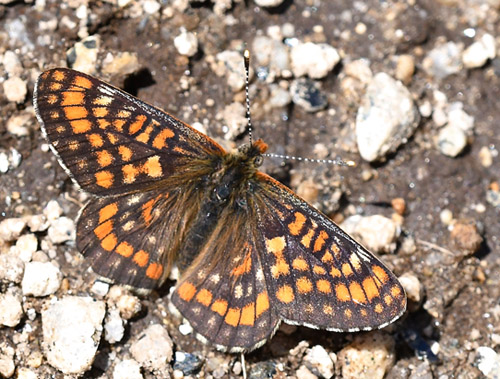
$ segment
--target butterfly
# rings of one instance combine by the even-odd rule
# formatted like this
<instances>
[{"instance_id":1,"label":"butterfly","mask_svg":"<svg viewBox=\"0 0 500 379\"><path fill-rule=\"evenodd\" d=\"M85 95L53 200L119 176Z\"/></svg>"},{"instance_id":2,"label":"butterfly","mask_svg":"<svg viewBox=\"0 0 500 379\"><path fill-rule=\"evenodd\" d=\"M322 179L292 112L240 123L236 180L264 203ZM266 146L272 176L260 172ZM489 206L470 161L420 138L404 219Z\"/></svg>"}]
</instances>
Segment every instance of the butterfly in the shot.
<instances>
[{"instance_id":1,"label":"butterfly","mask_svg":"<svg viewBox=\"0 0 500 379\"><path fill-rule=\"evenodd\" d=\"M190 324L200 339L223 351L246 352L260 347L274 334L281 322L341 332L367 330L384 327L401 316L406 309L406 295L396 277L375 257L323 214L275 179L259 171L267 146L260 138L229 153L212 139L172 116L92 76L66 68L56 68L41 73L34 90L34 108L43 133L62 166L79 188L91 194L92 198L81 210L77 223L76 245L96 273L107 280L148 292L164 283L175 262L181 274L169 300Z\"/></svg>"}]
</instances>

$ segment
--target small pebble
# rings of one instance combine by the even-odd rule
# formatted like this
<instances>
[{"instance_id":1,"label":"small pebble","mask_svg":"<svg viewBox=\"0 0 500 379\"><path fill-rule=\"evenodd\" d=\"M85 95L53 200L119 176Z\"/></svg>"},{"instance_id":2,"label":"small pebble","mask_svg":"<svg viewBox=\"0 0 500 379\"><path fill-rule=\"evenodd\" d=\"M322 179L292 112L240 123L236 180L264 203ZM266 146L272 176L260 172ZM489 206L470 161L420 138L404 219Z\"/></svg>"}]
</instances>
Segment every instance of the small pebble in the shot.
<instances>
[{"instance_id":1,"label":"small pebble","mask_svg":"<svg viewBox=\"0 0 500 379\"><path fill-rule=\"evenodd\" d=\"M217 76L225 78L227 84L234 92L239 91L245 87L245 73L242 54L236 51L226 50L216 55L216 62L211 65L212 69L216 74ZM249 71L252 75L252 70Z\"/></svg>"},{"instance_id":2,"label":"small pebble","mask_svg":"<svg viewBox=\"0 0 500 379\"><path fill-rule=\"evenodd\" d=\"M33 371L27 368L26 368L22 367L24 368L19 368L17 371L17 379L37 379L38 377L38 375Z\"/></svg>"},{"instance_id":3,"label":"small pebble","mask_svg":"<svg viewBox=\"0 0 500 379\"><path fill-rule=\"evenodd\" d=\"M67 241L75 239L75 224L73 220L67 217L60 217L59 219L52 221L51 225L48 230L48 237L50 241L54 244L60 244Z\"/></svg>"},{"instance_id":4,"label":"small pebble","mask_svg":"<svg viewBox=\"0 0 500 379\"><path fill-rule=\"evenodd\" d=\"M19 112L9 118L6 124L7 131L13 135L17 137L23 137L29 135L29 130L28 126L31 122L33 117L30 113L26 112Z\"/></svg>"},{"instance_id":5,"label":"small pebble","mask_svg":"<svg viewBox=\"0 0 500 379\"><path fill-rule=\"evenodd\" d=\"M420 281L416 275L412 272L407 272L402 275L398 278L406 293L408 297L408 299L417 304L418 307L423 298L424 293L424 289Z\"/></svg>"},{"instance_id":6,"label":"small pebble","mask_svg":"<svg viewBox=\"0 0 500 379\"><path fill-rule=\"evenodd\" d=\"M465 49L462 55L462 59L463 63L466 68L476 68L481 67L490 59L494 59L496 56L496 45L495 38L490 34L484 34L479 40L475 42Z\"/></svg>"},{"instance_id":7,"label":"small pebble","mask_svg":"<svg viewBox=\"0 0 500 379\"><path fill-rule=\"evenodd\" d=\"M109 311L105 321L104 327L105 333L105 339L111 344L121 341L124 335L125 330L124 326L124 322L121 318L118 310L113 309Z\"/></svg>"},{"instance_id":8,"label":"small pebble","mask_svg":"<svg viewBox=\"0 0 500 379\"><path fill-rule=\"evenodd\" d=\"M334 364L329 355L327 351L320 345L316 345L309 349L303 359L304 363L310 368L318 372L324 378L329 379L333 377L335 372L334 368Z\"/></svg>"},{"instance_id":9,"label":"small pebble","mask_svg":"<svg viewBox=\"0 0 500 379\"><path fill-rule=\"evenodd\" d=\"M45 207L43 211L43 215L51 222L57 219L63 214L63 210L62 208L56 200L50 200Z\"/></svg>"},{"instance_id":10,"label":"small pebble","mask_svg":"<svg viewBox=\"0 0 500 379\"><path fill-rule=\"evenodd\" d=\"M224 130L224 138L227 140L233 140L237 137L242 134L246 131L248 125L248 121L246 117L246 107L242 104L238 102L234 102L224 107L222 113L222 117L224 121L223 132Z\"/></svg>"},{"instance_id":11,"label":"small pebble","mask_svg":"<svg viewBox=\"0 0 500 379\"><path fill-rule=\"evenodd\" d=\"M75 43L73 47L68 50L66 54L69 65L73 69L93 75L97 73L97 57L100 46L100 35L93 35L85 38L79 42Z\"/></svg>"},{"instance_id":12,"label":"small pebble","mask_svg":"<svg viewBox=\"0 0 500 379\"><path fill-rule=\"evenodd\" d=\"M440 152L445 155L451 157L457 157L464 149L467 145L467 137L464 131L460 128L452 125L448 125L441 129L437 137L437 146Z\"/></svg>"},{"instance_id":13,"label":"small pebble","mask_svg":"<svg viewBox=\"0 0 500 379\"><path fill-rule=\"evenodd\" d=\"M40 297L55 293L60 287L62 279L62 275L58 267L50 262L42 263L44 262L30 262L26 264L24 274L22 281L22 287L23 295L31 295L36 297Z\"/></svg>"},{"instance_id":14,"label":"small pebble","mask_svg":"<svg viewBox=\"0 0 500 379\"><path fill-rule=\"evenodd\" d=\"M198 40L195 34L191 32L187 32L183 29L180 34L174 38L174 45L179 53L179 54L184 55L190 57L194 56L198 50Z\"/></svg>"},{"instance_id":15,"label":"small pebble","mask_svg":"<svg viewBox=\"0 0 500 379\"><path fill-rule=\"evenodd\" d=\"M401 80L404 84L409 84L415 71L415 65L413 56L409 55L402 55L398 57L395 75L396 79Z\"/></svg>"},{"instance_id":16,"label":"small pebble","mask_svg":"<svg viewBox=\"0 0 500 379\"><path fill-rule=\"evenodd\" d=\"M3 152L0 152L0 173L7 173L9 169L9 159L7 154Z\"/></svg>"},{"instance_id":17,"label":"small pebble","mask_svg":"<svg viewBox=\"0 0 500 379\"><path fill-rule=\"evenodd\" d=\"M391 204L392 208L396 211L397 214L402 215L405 213L406 208L406 204L404 198L395 198L391 200Z\"/></svg>"},{"instance_id":18,"label":"small pebble","mask_svg":"<svg viewBox=\"0 0 500 379\"><path fill-rule=\"evenodd\" d=\"M124 77L140 70L140 66L138 58L137 53L125 52L120 52L115 54L109 53L106 56L103 60L102 65L102 70L103 74L120 76Z\"/></svg>"},{"instance_id":19,"label":"small pebble","mask_svg":"<svg viewBox=\"0 0 500 379\"><path fill-rule=\"evenodd\" d=\"M42 311L43 347L45 355L49 364L66 374L82 374L90 368L95 358L102 331L102 324L105 314L105 303L88 297L67 296L50 304L48 308Z\"/></svg>"},{"instance_id":20,"label":"small pebble","mask_svg":"<svg viewBox=\"0 0 500 379\"><path fill-rule=\"evenodd\" d=\"M476 359L478 369L479 369L486 378L491 379L496 379L500 377L500 356L495 350L490 347L484 346L479 346L476 351L477 354Z\"/></svg>"},{"instance_id":21,"label":"small pebble","mask_svg":"<svg viewBox=\"0 0 500 379\"><path fill-rule=\"evenodd\" d=\"M38 239L34 234L30 233L31 234L26 234L19 237L15 245L11 248L11 252L18 255L24 262L29 262L34 254L37 250L38 244Z\"/></svg>"},{"instance_id":22,"label":"small pebble","mask_svg":"<svg viewBox=\"0 0 500 379\"><path fill-rule=\"evenodd\" d=\"M418 126L420 116L409 91L401 82L395 80L385 73L378 73L367 89L357 113L355 130L357 143L362 158L370 162L379 160L389 153L393 152L410 137Z\"/></svg>"},{"instance_id":23,"label":"small pebble","mask_svg":"<svg viewBox=\"0 0 500 379\"><path fill-rule=\"evenodd\" d=\"M423 61L423 66L426 72L437 78L442 79L458 72L462 69L462 55L463 45L452 42L448 42L436 47L430 51Z\"/></svg>"},{"instance_id":24,"label":"small pebble","mask_svg":"<svg viewBox=\"0 0 500 379\"><path fill-rule=\"evenodd\" d=\"M270 84L270 91L269 104L274 108L280 108L288 106L292 102L292 97L289 91L276 84Z\"/></svg>"},{"instance_id":25,"label":"small pebble","mask_svg":"<svg viewBox=\"0 0 500 379\"><path fill-rule=\"evenodd\" d=\"M290 86L290 91L293 103L294 103L302 108L307 112L316 112L325 108L328 104L327 96L321 91L320 84L308 78L301 78L293 81Z\"/></svg>"},{"instance_id":26,"label":"small pebble","mask_svg":"<svg viewBox=\"0 0 500 379\"><path fill-rule=\"evenodd\" d=\"M16 367L14 361L15 349L6 343L4 338L4 341L0 342L0 377L9 378L14 374Z\"/></svg>"},{"instance_id":27,"label":"small pebble","mask_svg":"<svg viewBox=\"0 0 500 379\"><path fill-rule=\"evenodd\" d=\"M27 82L19 77L15 76L8 79L3 82L3 89L6 97L8 101L12 102L21 103L25 100L27 93Z\"/></svg>"},{"instance_id":28,"label":"small pebble","mask_svg":"<svg viewBox=\"0 0 500 379\"><path fill-rule=\"evenodd\" d=\"M9 77L19 76L23 73L24 69L18 56L14 51L8 50L4 52L3 59L0 58L7 73Z\"/></svg>"},{"instance_id":29,"label":"small pebble","mask_svg":"<svg viewBox=\"0 0 500 379\"><path fill-rule=\"evenodd\" d=\"M126 359L116 364L116 365L113 371L113 379L143 379L143 375L141 373L141 368L139 364L134 360L130 359Z\"/></svg>"},{"instance_id":30,"label":"small pebble","mask_svg":"<svg viewBox=\"0 0 500 379\"><path fill-rule=\"evenodd\" d=\"M16 294L15 291L8 291L8 292L0 294L0 324L9 327L14 327L19 324L24 313L21 300L21 296Z\"/></svg>"},{"instance_id":31,"label":"small pebble","mask_svg":"<svg viewBox=\"0 0 500 379\"><path fill-rule=\"evenodd\" d=\"M126 320L129 320L140 312L142 308L142 306L139 298L130 294L127 290L120 286L112 286L108 294L108 304L111 306L115 306L120 312L121 317Z\"/></svg>"},{"instance_id":32,"label":"small pebble","mask_svg":"<svg viewBox=\"0 0 500 379\"><path fill-rule=\"evenodd\" d=\"M483 167L490 167L493 163L493 155L491 151L487 146L482 146L479 152L479 158L480 162Z\"/></svg>"},{"instance_id":33,"label":"small pebble","mask_svg":"<svg viewBox=\"0 0 500 379\"><path fill-rule=\"evenodd\" d=\"M386 373L391 369L395 362L395 344L393 339L388 335L379 331L374 331L368 334L359 334L355 336L353 342L341 350L337 355L342 377L347 378L360 378L383 379Z\"/></svg>"},{"instance_id":34,"label":"small pebble","mask_svg":"<svg viewBox=\"0 0 500 379\"><path fill-rule=\"evenodd\" d=\"M445 209L440 212L440 222L447 226L450 225L453 220L453 215L452 211L448 209Z\"/></svg>"},{"instance_id":35,"label":"small pebble","mask_svg":"<svg viewBox=\"0 0 500 379\"><path fill-rule=\"evenodd\" d=\"M165 328L159 324L155 324L150 326L140 334L135 342L133 342L130 348L130 352L136 361L142 366L150 370L167 370L169 361L171 361L173 353L173 344Z\"/></svg>"},{"instance_id":36,"label":"small pebble","mask_svg":"<svg viewBox=\"0 0 500 379\"><path fill-rule=\"evenodd\" d=\"M110 287L110 284L99 280L96 280L92 286L91 288L91 292L98 296L103 297L107 295L109 291Z\"/></svg>"},{"instance_id":37,"label":"small pebble","mask_svg":"<svg viewBox=\"0 0 500 379\"><path fill-rule=\"evenodd\" d=\"M474 126L474 117L468 115L463 109L463 103L459 102L455 102L450 105L448 111L448 126L452 126L460 129L467 133L471 132Z\"/></svg>"},{"instance_id":38,"label":"small pebble","mask_svg":"<svg viewBox=\"0 0 500 379\"><path fill-rule=\"evenodd\" d=\"M25 263L22 260L17 254L7 253L9 254L0 254L0 281L5 281L15 283L21 283L23 276Z\"/></svg>"},{"instance_id":39,"label":"small pebble","mask_svg":"<svg viewBox=\"0 0 500 379\"><path fill-rule=\"evenodd\" d=\"M304 365L302 365L297 369L296 373L295 373L297 378L306 379L316 379L319 377L315 375Z\"/></svg>"},{"instance_id":40,"label":"small pebble","mask_svg":"<svg viewBox=\"0 0 500 379\"><path fill-rule=\"evenodd\" d=\"M0 239L4 241L12 241L19 237L26 225L26 221L21 218L8 218L0 221Z\"/></svg>"},{"instance_id":41,"label":"small pebble","mask_svg":"<svg viewBox=\"0 0 500 379\"><path fill-rule=\"evenodd\" d=\"M291 62L291 68L293 73L296 78L306 75L314 79L325 78L340 60L340 56L335 48L325 43L317 44L310 42L306 43L302 43L292 47L290 56Z\"/></svg>"},{"instance_id":42,"label":"small pebble","mask_svg":"<svg viewBox=\"0 0 500 379\"><path fill-rule=\"evenodd\" d=\"M258 6L265 7L276 7L282 4L284 0L255 0L255 2Z\"/></svg>"},{"instance_id":43,"label":"small pebble","mask_svg":"<svg viewBox=\"0 0 500 379\"><path fill-rule=\"evenodd\" d=\"M375 215L366 217L352 216L346 219L342 224L343 229L347 229L346 231L359 237L361 243L368 248L368 249L377 253L390 253L394 251L396 247L396 240L400 232L399 229L393 220L380 215Z\"/></svg>"},{"instance_id":44,"label":"small pebble","mask_svg":"<svg viewBox=\"0 0 500 379\"><path fill-rule=\"evenodd\" d=\"M481 235L478 231L476 226L474 222L458 221L453 226L453 228L450 233L450 237L452 245L461 252L465 255L471 255L477 252L481 245L483 241L483 239Z\"/></svg>"}]
</instances>

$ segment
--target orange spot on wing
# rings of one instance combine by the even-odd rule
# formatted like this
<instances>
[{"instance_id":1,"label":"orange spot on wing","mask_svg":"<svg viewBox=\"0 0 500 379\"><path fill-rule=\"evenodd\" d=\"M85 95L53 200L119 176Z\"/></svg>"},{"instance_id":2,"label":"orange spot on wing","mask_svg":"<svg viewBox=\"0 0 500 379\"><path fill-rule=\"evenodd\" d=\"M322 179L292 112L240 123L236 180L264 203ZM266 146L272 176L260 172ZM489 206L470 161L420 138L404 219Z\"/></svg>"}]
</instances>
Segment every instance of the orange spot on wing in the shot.
<instances>
[{"instance_id":1,"label":"orange spot on wing","mask_svg":"<svg viewBox=\"0 0 500 379\"><path fill-rule=\"evenodd\" d=\"M318 291L322 292L323 293L331 293L331 285L329 281L324 279L321 279L317 281L316 284Z\"/></svg>"},{"instance_id":2,"label":"orange spot on wing","mask_svg":"<svg viewBox=\"0 0 500 379\"><path fill-rule=\"evenodd\" d=\"M391 289L391 295L396 298L400 296L401 295L401 291L400 287L396 286L393 286Z\"/></svg>"},{"instance_id":3,"label":"orange spot on wing","mask_svg":"<svg viewBox=\"0 0 500 379\"><path fill-rule=\"evenodd\" d=\"M239 308L229 308L228 310L224 321L228 324L234 327L236 327L239 323L241 313L241 309Z\"/></svg>"},{"instance_id":4,"label":"orange spot on wing","mask_svg":"<svg viewBox=\"0 0 500 379\"><path fill-rule=\"evenodd\" d=\"M211 310L217 313L221 316L223 316L226 314L228 303L227 305L227 301L223 300L215 300L211 307Z\"/></svg>"},{"instance_id":5,"label":"orange spot on wing","mask_svg":"<svg viewBox=\"0 0 500 379\"><path fill-rule=\"evenodd\" d=\"M114 175L111 172L107 171L100 171L95 174L96 184L101 187L106 188L110 188L113 184L114 179Z\"/></svg>"},{"instance_id":6,"label":"orange spot on wing","mask_svg":"<svg viewBox=\"0 0 500 379\"><path fill-rule=\"evenodd\" d=\"M55 81L59 81L59 82L64 80L65 79L65 75L64 72L57 70L55 71L53 71L53 78Z\"/></svg>"},{"instance_id":7,"label":"orange spot on wing","mask_svg":"<svg viewBox=\"0 0 500 379\"><path fill-rule=\"evenodd\" d=\"M306 260L302 258L295 258L292 262L292 266L295 270L302 271L307 271L309 270L309 266Z\"/></svg>"},{"instance_id":8,"label":"orange spot on wing","mask_svg":"<svg viewBox=\"0 0 500 379\"><path fill-rule=\"evenodd\" d=\"M312 237L314 236L315 232L313 228L310 228L307 233L307 234L304 235L301 240L301 243L304 247L309 248L311 243Z\"/></svg>"},{"instance_id":9,"label":"orange spot on wing","mask_svg":"<svg viewBox=\"0 0 500 379\"><path fill-rule=\"evenodd\" d=\"M280 301L287 304L293 301L294 301L294 295L292 287L288 285L283 285L277 290L276 295L279 301Z\"/></svg>"},{"instance_id":10,"label":"orange spot on wing","mask_svg":"<svg viewBox=\"0 0 500 379\"><path fill-rule=\"evenodd\" d=\"M213 296L211 292L209 290L205 289L201 289L196 296L196 300L201 304L207 307L211 304Z\"/></svg>"},{"instance_id":11,"label":"orange spot on wing","mask_svg":"<svg viewBox=\"0 0 500 379\"><path fill-rule=\"evenodd\" d=\"M269 300L267 292L262 292L257 296L256 305L256 316L258 319L258 317L269 309Z\"/></svg>"},{"instance_id":12,"label":"orange spot on wing","mask_svg":"<svg viewBox=\"0 0 500 379\"><path fill-rule=\"evenodd\" d=\"M93 86L90 80L82 76L76 76L73 81L73 83L74 85L88 89L91 89Z\"/></svg>"},{"instance_id":13,"label":"orange spot on wing","mask_svg":"<svg viewBox=\"0 0 500 379\"><path fill-rule=\"evenodd\" d=\"M389 307L392 304L393 300L393 298L389 295L385 295L384 297L384 301Z\"/></svg>"},{"instance_id":14,"label":"orange spot on wing","mask_svg":"<svg viewBox=\"0 0 500 379\"><path fill-rule=\"evenodd\" d=\"M59 97L57 95L51 94L47 97L47 102L52 105L53 104L55 104L59 99Z\"/></svg>"},{"instance_id":15,"label":"orange spot on wing","mask_svg":"<svg viewBox=\"0 0 500 379\"><path fill-rule=\"evenodd\" d=\"M335 256L338 260L340 254L340 250L337 244L333 243L332 244L330 248L335 255Z\"/></svg>"},{"instance_id":16,"label":"orange spot on wing","mask_svg":"<svg viewBox=\"0 0 500 379\"><path fill-rule=\"evenodd\" d=\"M382 304L381 303L377 303L379 304L376 304L375 309L374 307L375 312L380 314L381 313L382 313L384 308Z\"/></svg>"},{"instance_id":17,"label":"orange spot on wing","mask_svg":"<svg viewBox=\"0 0 500 379\"><path fill-rule=\"evenodd\" d=\"M274 254L275 256L280 255L281 255L286 245L285 238L282 236L278 237L274 237L276 238L266 240L266 244L267 250L270 253Z\"/></svg>"},{"instance_id":18,"label":"orange spot on wing","mask_svg":"<svg viewBox=\"0 0 500 379\"><path fill-rule=\"evenodd\" d=\"M132 135L138 132L142 127L147 118L145 115L138 115L135 120L129 127L129 134Z\"/></svg>"},{"instance_id":19,"label":"orange spot on wing","mask_svg":"<svg viewBox=\"0 0 500 379\"><path fill-rule=\"evenodd\" d=\"M77 141L73 140L68 143L68 147L71 151L75 151L79 149L80 145ZM59 130L59 127L58 128Z\"/></svg>"},{"instance_id":20,"label":"orange spot on wing","mask_svg":"<svg viewBox=\"0 0 500 379\"><path fill-rule=\"evenodd\" d=\"M319 234L314 244L313 251L316 252L320 251L323 247L325 243L327 238L329 237L327 233L326 232L322 230Z\"/></svg>"},{"instance_id":21,"label":"orange spot on wing","mask_svg":"<svg viewBox=\"0 0 500 379\"><path fill-rule=\"evenodd\" d=\"M75 120L70 122L72 128L74 133L76 134L80 134L88 132L92 128L92 124L89 120L85 119L80 119L82 120Z\"/></svg>"},{"instance_id":22,"label":"orange spot on wing","mask_svg":"<svg viewBox=\"0 0 500 379\"><path fill-rule=\"evenodd\" d=\"M150 278L151 279L156 280L160 279L161 276L163 272L163 265L162 265L158 263L150 263L146 271L146 276Z\"/></svg>"},{"instance_id":23,"label":"orange spot on wing","mask_svg":"<svg viewBox=\"0 0 500 379\"><path fill-rule=\"evenodd\" d=\"M99 222L100 224L114 216L118 211L118 207L116 203L111 203L100 209L99 214Z\"/></svg>"},{"instance_id":24,"label":"orange spot on wing","mask_svg":"<svg viewBox=\"0 0 500 379\"><path fill-rule=\"evenodd\" d=\"M244 274L250 272L252 265L251 253L249 251L245 257L241 265L240 265L236 267L232 270L231 275L235 276L239 276Z\"/></svg>"},{"instance_id":25,"label":"orange spot on wing","mask_svg":"<svg viewBox=\"0 0 500 379\"><path fill-rule=\"evenodd\" d=\"M352 317L352 311L350 309L346 309L344 312L345 317L349 319Z\"/></svg>"},{"instance_id":26,"label":"orange spot on wing","mask_svg":"<svg viewBox=\"0 0 500 379\"><path fill-rule=\"evenodd\" d=\"M375 275L383 285L385 283L389 280L389 277L385 270L382 267L374 265L373 267L372 265L372 270Z\"/></svg>"},{"instance_id":27,"label":"orange spot on wing","mask_svg":"<svg viewBox=\"0 0 500 379\"><path fill-rule=\"evenodd\" d=\"M284 259L277 259L276 264L271 267L271 272L274 278L278 278L281 275L285 275L285 276L289 274L289 266Z\"/></svg>"},{"instance_id":28,"label":"orange spot on wing","mask_svg":"<svg viewBox=\"0 0 500 379\"><path fill-rule=\"evenodd\" d=\"M328 263L333 262L333 258L332 254L328 251L324 253L321 259L322 262L324 263Z\"/></svg>"},{"instance_id":29,"label":"orange spot on wing","mask_svg":"<svg viewBox=\"0 0 500 379\"><path fill-rule=\"evenodd\" d=\"M144 132L140 134L136 137L136 140L142 143L148 143L149 139L150 139L153 128L152 126L148 126Z\"/></svg>"},{"instance_id":30,"label":"orange spot on wing","mask_svg":"<svg viewBox=\"0 0 500 379\"><path fill-rule=\"evenodd\" d=\"M88 116L88 112L86 108L85 107L75 106L69 106L64 108L65 115L68 120L84 119Z\"/></svg>"},{"instance_id":31,"label":"orange spot on wing","mask_svg":"<svg viewBox=\"0 0 500 379\"><path fill-rule=\"evenodd\" d=\"M110 126L111 125L109 121L105 119L101 118L100 117L97 121L99 128L104 130ZM108 135L109 137L109 132Z\"/></svg>"},{"instance_id":32,"label":"orange spot on wing","mask_svg":"<svg viewBox=\"0 0 500 379\"><path fill-rule=\"evenodd\" d=\"M240 322L238 322L242 325L253 326L255 321L255 303L253 302L243 307L241 314Z\"/></svg>"},{"instance_id":33,"label":"orange spot on wing","mask_svg":"<svg viewBox=\"0 0 500 379\"><path fill-rule=\"evenodd\" d=\"M196 288L192 283L188 282L183 282L179 287L177 290L179 297L183 300L187 302L191 301L194 296L196 292Z\"/></svg>"},{"instance_id":34,"label":"orange spot on wing","mask_svg":"<svg viewBox=\"0 0 500 379\"><path fill-rule=\"evenodd\" d=\"M62 100L61 105L64 106L79 105L83 105L84 103L84 98L85 96L83 92L72 92L68 91L62 93Z\"/></svg>"},{"instance_id":35,"label":"orange spot on wing","mask_svg":"<svg viewBox=\"0 0 500 379\"><path fill-rule=\"evenodd\" d=\"M337 299L340 301L350 301L351 299L348 289L344 284L337 284L335 288Z\"/></svg>"},{"instance_id":36,"label":"orange spot on wing","mask_svg":"<svg viewBox=\"0 0 500 379\"><path fill-rule=\"evenodd\" d=\"M326 274L326 270L323 267L316 265L313 268L313 272L318 275L322 275Z\"/></svg>"},{"instance_id":37,"label":"orange spot on wing","mask_svg":"<svg viewBox=\"0 0 500 379\"><path fill-rule=\"evenodd\" d=\"M96 152L97 157L97 161L101 168L104 167L108 166L112 163L114 158L113 157L107 150L104 150Z\"/></svg>"},{"instance_id":38,"label":"orange spot on wing","mask_svg":"<svg viewBox=\"0 0 500 379\"><path fill-rule=\"evenodd\" d=\"M343 274L347 277L353 274L353 271L351 265L348 263L344 263L341 269Z\"/></svg>"},{"instance_id":39,"label":"orange spot on wing","mask_svg":"<svg viewBox=\"0 0 500 379\"><path fill-rule=\"evenodd\" d=\"M94 233L97 237L100 240L104 239L106 236L110 234L113 229L113 222L112 220L108 220L108 221L101 223L94 229Z\"/></svg>"},{"instance_id":40,"label":"orange spot on wing","mask_svg":"<svg viewBox=\"0 0 500 379\"><path fill-rule=\"evenodd\" d=\"M334 313L333 307L330 305L324 305L323 308L323 313L327 314L328 315L333 315Z\"/></svg>"},{"instance_id":41,"label":"orange spot on wing","mask_svg":"<svg viewBox=\"0 0 500 379\"><path fill-rule=\"evenodd\" d=\"M93 113L95 117L100 118L107 116L109 111L108 108L104 107L96 107L92 109L92 113Z\"/></svg>"},{"instance_id":42,"label":"orange spot on wing","mask_svg":"<svg viewBox=\"0 0 500 379\"><path fill-rule=\"evenodd\" d=\"M175 135L170 129L166 128L165 128L154 138L153 143L153 147L160 149L164 148L166 145L166 139L171 138Z\"/></svg>"},{"instance_id":43,"label":"orange spot on wing","mask_svg":"<svg viewBox=\"0 0 500 379\"><path fill-rule=\"evenodd\" d=\"M131 112L127 110L123 110L123 109L118 112L117 117L122 118L129 118L131 116Z\"/></svg>"},{"instance_id":44,"label":"orange spot on wing","mask_svg":"<svg viewBox=\"0 0 500 379\"><path fill-rule=\"evenodd\" d=\"M87 136L88 140L92 147L97 148L102 147L103 145L103 141L102 137L98 134L96 134L95 133Z\"/></svg>"},{"instance_id":45,"label":"orange spot on wing","mask_svg":"<svg viewBox=\"0 0 500 379\"><path fill-rule=\"evenodd\" d=\"M125 242L121 242L116 248L116 252L122 256L127 258L131 256L133 253L133 248L129 243Z\"/></svg>"},{"instance_id":46,"label":"orange spot on wing","mask_svg":"<svg viewBox=\"0 0 500 379\"><path fill-rule=\"evenodd\" d=\"M123 126L126 122L126 120L120 119L116 119L114 120L113 120L112 124L116 129L117 131L122 132L123 132Z\"/></svg>"},{"instance_id":47,"label":"orange spot on wing","mask_svg":"<svg viewBox=\"0 0 500 379\"><path fill-rule=\"evenodd\" d=\"M50 90L55 91L59 91L63 86L62 84L57 82L54 82L50 84Z\"/></svg>"},{"instance_id":48,"label":"orange spot on wing","mask_svg":"<svg viewBox=\"0 0 500 379\"><path fill-rule=\"evenodd\" d=\"M349 286L350 293L353 301L364 304L368 301L363 290L361 286L358 282L351 282Z\"/></svg>"},{"instance_id":49,"label":"orange spot on wing","mask_svg":"<svg viewBox=\"0 0 500 379\"><path fill-rule=\"evenodd\" d=\"M104 250L108 251L112 251L114 249L117 244L117 238L115 234L113 233L109 234L101 241L101 246Z\"/></svg>"},{"instance_id":50,"label":"orange spot on wing","mask_svg":"<svg viewBox=\"0 0 500 379\"><path fill-rule=\"evenodd\" d=\"M366 295L370 301L374 298L380 296L380 293L375 281L372 277L367 277L369 278L364 279L362 283L362 285L366 294Z\"/></svg>"},{"instance_id":51,"label":"orange spot on wing","mask_svg":"<svg viewBox=\"0 0 500 379\"><path fill-rule=\"evenodd\" d=\"M148 160L144 163L143 167L143 171L149 176L154 178L161 177L162 173L162 167L159 161L159 156L153 156L148 158Z\"/></svg>"},{"instance_id":52,"label":"orange spot on wing","mask_svg":"<svg viewBox=\"0 0 500 379\"><path fill-rule=\"evenodd\" d=\"M132 150L129 148L123 145L121 145L118 147L118 151L122 159L122 160L126 162L130 160L133 154Z\"/></svg>"},{"instance_id":53,"label":"orange spot on wing","mask_svg":"<svg viewBox=\"0 0 500 379\"><path fill-rule=\"evenodd\" d=\"M341 277L342 274L341 274L340 270L335 267L332 267L331 272L330 270L330 275L335 278L340 277Z\"/></svg>"},{"instance_id":54,"label":"orange spot on wing","mask_svg":"<svg viewBox=\"0 0 500 379\"><path fill-rule=\"evenodd\" d=\"M109 142L114 145L115 144L118 142L118 139L115 134L111 133L107 133L106 135L107 137Z\"/></svg>"},{"instance_id":55,"label":"orange spot on wing","mask_svg":"<svg viewBox=\"0 0 500 379\"><path fill-rule=\"evenodd\" d=\"M113 98L108 96L103 96L105 95L97 97L93 100L93 104L96 105L108 106L109 105L113 102Z\"/></svg>"},{"instance_id":56,"label":"orange spot on wing","mask_svg":"<svg viewBox=\"0 0 500 379\"><path fill-rule=\"evenodd\" d=\"M145 267L149 260L149 254L143 250L139 250L138 252L134 254L133 260L137 265L141 267Z\"/></svg>"},{"instance_id":57,"label":"orange spot on wing","mask_svg":"<svg viewBox=\"0 0 500 379\"><path fill-rule=\"evenodd\" d=\"M288 224L288 226L289 230L292 235L296 235L300 234L301 231L304 226L306 219L306 218L303 214L299 212L295 212L295 219L292 223Z\"/></svg>"},{"instance_id":58,"label":"orange spot on wing","mask_svg":"<svg viewBox=\"0 0 500 379\"><path fill-rule=\"evenodd\" d=\"M124 183L128 184L133 183L136 179L137 175L139 174L139 170L132 165L133 164L130 164L122 166L122 171Z\"/></svg>"},{"instance_id":59,"label":"orange spot on wing","mask_svg":"<svg viewBox=\"0 0 500 379\"><path fill-rule=\"evenodd\" d=\"M298 292L302 294L308 293L311 292L311 291L313 287L311 282L308 278L304 277L300 277L300 278L296 280L296 284Z\"/></svg>"}]
</instances>

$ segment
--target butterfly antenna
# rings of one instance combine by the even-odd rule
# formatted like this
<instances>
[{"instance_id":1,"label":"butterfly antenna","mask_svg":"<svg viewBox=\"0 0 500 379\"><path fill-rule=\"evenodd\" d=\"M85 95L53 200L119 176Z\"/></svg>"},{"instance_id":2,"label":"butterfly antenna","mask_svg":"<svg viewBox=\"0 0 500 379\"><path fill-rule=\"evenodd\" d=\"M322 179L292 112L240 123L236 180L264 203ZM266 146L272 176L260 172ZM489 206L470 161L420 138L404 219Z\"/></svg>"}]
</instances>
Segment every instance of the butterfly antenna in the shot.
<instances>
[{"instance_id":1,"label":"butterfly antenna","mask_svg":"<svg viewBox=\"0 0 500 379\"><path fill-rule=\"evenodd\" d=\"M332 164L342 166L355 167L356 165L355 161L347 160L345 161L338 157L334 159L322 159L308 158L285 155L281 155L272 153L267 153L263 156L274 158L277 158L287 160L293 160L307 162L326 164Z\"/></svg>"},{"instance_id":2,"label":"butterfly antenna","mask_svg":"<svg viewBox=\"0 0 500 379\"><path fill-rule=\"evenodd\" d=\"M245 72L245 85L246 107L246 116L248 123L249 142L252 144L252 131L253 127L252 126L250 109L249 88L249 81L250 59L250 51L247 49L245 49L243 54L244 58Z\"/></svg>"}]
</instances>

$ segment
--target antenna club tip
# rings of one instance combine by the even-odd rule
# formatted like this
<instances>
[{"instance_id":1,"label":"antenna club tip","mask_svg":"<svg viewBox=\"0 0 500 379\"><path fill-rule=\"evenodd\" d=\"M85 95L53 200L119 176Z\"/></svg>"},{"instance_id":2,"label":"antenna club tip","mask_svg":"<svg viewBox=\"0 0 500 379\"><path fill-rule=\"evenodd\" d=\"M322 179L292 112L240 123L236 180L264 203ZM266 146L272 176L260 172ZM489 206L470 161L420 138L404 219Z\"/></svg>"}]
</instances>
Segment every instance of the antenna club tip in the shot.
<instances>
[{"instance_id":1,"label":"antenna club tip","mask_svg":"<svg viewBox=\"0 0 500 379\"><path fill-rule=\"evenodd\" d=\"M355 162L350 160L346 161L345 160L345 164L350 167L355 167L357 166Z\"/></svg>"},{"instance_id":2,"label":"antenna club tip","mask_svg":"<svg viewBox=\"0 0 500 379\"><path fill-rule=\"evenodd\" d=\"M250 53L249 49L245 49L243 53L245 59L250 59Z\"/></svg>"}]
</instances>

